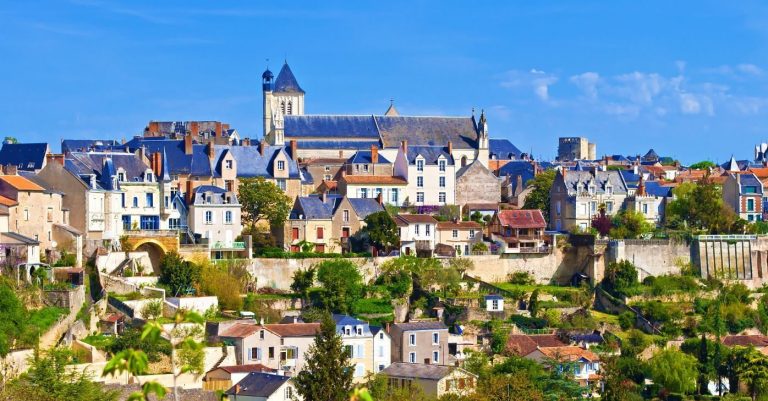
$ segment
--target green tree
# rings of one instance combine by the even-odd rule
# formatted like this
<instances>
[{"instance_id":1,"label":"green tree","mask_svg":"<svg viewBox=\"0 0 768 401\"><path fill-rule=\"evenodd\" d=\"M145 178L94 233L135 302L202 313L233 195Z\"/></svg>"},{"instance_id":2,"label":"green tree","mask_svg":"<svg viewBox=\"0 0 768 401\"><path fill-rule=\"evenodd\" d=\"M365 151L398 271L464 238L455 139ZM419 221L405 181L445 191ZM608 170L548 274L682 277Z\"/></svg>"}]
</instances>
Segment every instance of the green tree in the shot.
<instances>
[{"instance_id":1,"label":"green tree","mask_svg":"<svg viewBox=\"0 0 768 401\"><path fill-rule=\"evenodd\" d=\"M159 299L155 300L149 302L145 304L141 311L143 316L148 320L154 320L161 316L163 311L163 305Z\"/></svg>"},{"instance_id":2,"label":"green tree","mask_svg":"<svg viewBox=\"0 0 768 401\"><path fill-rule=\"evenodd\" d=\"M602 378L603 378L604 388L601 399L605 401L640 401L643 399L640 393L640 386L629 376L629 372L625 370L620 362L621 357L609 356L602 360L600 365Z\"/></svg>"},{"instance_id":3,"label":"green tree","mask_svg":"<svg viewBox=\"0 0 768 401\"><path fill-rule=\"evenodd\" d=\"M707 160L703 161L700 161L689 166L690 169L695 170L699 170L713 168L717 166L714 162Z\"/></svg>"},{"instance_id":4,"label":"green tree","mask_svg":"<svg viewBox=\"0 0 768 401\"><path fill-rule=\"evenodd\" d=\"M323 305L327 309L335 313L341 313L346 314L351 313L353 304L362 297L363 283L363 279L357 266L352 262L348 260L338 259L322 261L316 265L317 273L317 278L322 287L322 295L320 298Z\"/></svg>"},{"instance_id":5,"label":"green tree","mask_svg":"<svg viewBox=\"0 0 768 401\"><path fill-rule=\"evenodd\" d=\"M344 348L341 337L336 333L336 326L330 314L326 314L322 321L320 330L316 336L314 343L305 354L306 362L303 370L295 376L294 384L298 393L306 400L329 401L347 401L350 392L354 370L350 363L350 355Z\"/></svg>"},{"instance_id":6,"label":"green tree","mask_svg":"<svg viewBox=\"0 0 768 401\"><path fill-rule=\"evenodd\" d=\"M247 178L240 179L238 190L238 201L240 202L243 214L242 217L244 223L253 227L259 222L264 221L275 227L282 225L287 217L291 209L291 199L278 186L273 183L268 181L261 177Z\"/></svg>"},{"instance_id":7,"label":"green tree","mask_svg":"<svg viewBox=\"0 0 768 401\"><path fill-rule=\"evenodd\" d=\"M315 275L315 270L314 266L304 270L298 270L294 273L293 277L293 281L290 287L293 292L300 295L303 302L307 303L309 300L309 289L314 285Z\"/></svg>"},{"instance_id":8,"label":"green tree","mask_svg":"<svg viewBox=\"0 0 768 401\"><path fill-rule=\"evenodd\" d=\"M754 401L760 396L768 394L768 357L755 349L751 349L746 353L744 362L737 367L739 378L745 383L749 390L750 395L753 401Z\"/></svg>"},{"instance_id":9,"label":"green tree","mask_svg":"<svg viewBox=\"0 0 768 401\"><path fill-rule=\"evenodd\" d=\"M505 401L509 400L530 401L545 401L544 393L530 377L523 372L519 372L508 375L494 375L478 383L476 392L466 398L469 401Z\"/></svg>"},{"instance_id":10,"label":"green tree","mask_svg":"<svg viewBox=\"0 0 768 401\"><path fill-rule=\"evenodd\" d=\"M7 143L14 144L18 143L18 139L12 136L7 136L4 138L4 142Z\"/></svg>"},{"instance_id":11,"label":"green tree","mask_svg":"<svg viewBox=\"0 0 768 401\"><path fill-rule=\"evenodd\" d=\"M650 223L646 221L645 217L641 212L630 209L623 209L614 216L613 221L614 228L610 229L609 234L611 238L634 239L653 231L653 227Z\"/></svg>"},{"instance_id":12,"label":"green tree","mask_svg":"<svg viewBox=\"0 0 768 401\"><path fill-rule=\"evenodd\" d=\"M76 363L72 351L62 348L55 348L42 355L36 350L28 371L9 384L0 395L2 399L12 401L25 401L29 400L44 401L67 401L71 400L92 401L112 401L118 399L119 392L115 390L109 391L105 390L101 384L96 383L83 371L68 368L69 364Z\"/></svg>"},{"instance_id":13,"label":"green tree","mask_svg":"<svg viewBox=\"0 0 768 401\"><path fill-rule=\"evenodd\" d=\"M0 276L0 316L3 316L0 320L0 357L5 357L9 352L14 343L22 337L26 326L28 317L26 309L14 290L13 284L6 278Z\"/></svg>"},{"instance_id":14,"label":"green tree","mask_svg":"<svg viewBox=\"0 0 768 401\"><path fill-rule=\"evenodd\" d=\"M243 286L243 282L248 280L243 277L237 277L233 272L238 270L236 267L215 265L207 260L201 267L199 284L201 292L206 295L218 297L219 308L238 311L242 309L243 303L243 298L241 297Z\"/></svg>"},{"instance_id":15,"label":"green tree","mask_svg":"<svg viewBox=\"0 0 768 401\"><path fill-rule=\"evenodd\" d=\"M540 307L538 299L539 294L539 290L537 287L532 293L530 297L529 304L529 308L531 317L536 318L538 317L538 315Z\"/></svg>"},{"instance_id":16,"label":"green tree","mask_svg":"<svg viewBox=\"0 0 768 401\"><path fill-rule=\"evenodd\" d=\"M365 226L362 230L364 234L366 234L372 243L379 249L385 249L387 250L399 243L398 229L392 217L385 211L373 213L364 218Z\"/></svg>"},{"instance_id":17,"label":"green tree","mask_svg":"<svg viewBox=\"0 0 768 401\"><path fill-rule=\"evenodd\" d=\"M173 296L192 292L195 286L200 282L201 274L199 266L189 261L184 261L176 251L167 252L162 258L160 263L161 273L158 282L167 286Z\"/></svg>"},{"instance_id":18,"label":"green tree","mask_svg":"<svg viewBox=\"0 0 768 401\"><path fill-rule=\"evenodd\" d=\"M693 393L696 389L696 382L698 374L697 361L694 357L675 349L665 349L655 354L651 359L649 364L650 374L655 383L659 384L668 391L678 393Z\"/></svg>"},{"instance_id":19,"label":"green tree","mask_svg":"<svg viewBox=\"0 0 768 401\"><path fill-rule=\"evenodd\" d=\"M721 188L712 182L709 177L706 177L696 184L689 183L681 184L672 191L676 198L668 204L666 211L667 223L671 228L688 228L694 230L704 230L714 234L730 233L738 217L723 201Z\"/></svg>"},{"instance_id":20,"label":"green tree","mask_svg":"<svg viewBox=\"0 0 768 401\"><path fill-rule=\"evenodd\" d=\"M550 205L550 190L553 184L556 174L556 170L547 170L537 175L531 180L529 181L527 186L533 188L526 197L523 209L540 209L546 220L549 221Z\"/></svg>"},{"instance_id":21,"label":"green tree","mask_svg":"<svg viewBox=\"0 0 768 401\"><path fill-rule=\"evenodd\" d=\"M630 290L638 285L638 274L637 269L629 260L620 260L622 261L609 263L606 268L604 277L601 283L606 290L618 295L629 295Z\"/></svg>"}]
</instances>

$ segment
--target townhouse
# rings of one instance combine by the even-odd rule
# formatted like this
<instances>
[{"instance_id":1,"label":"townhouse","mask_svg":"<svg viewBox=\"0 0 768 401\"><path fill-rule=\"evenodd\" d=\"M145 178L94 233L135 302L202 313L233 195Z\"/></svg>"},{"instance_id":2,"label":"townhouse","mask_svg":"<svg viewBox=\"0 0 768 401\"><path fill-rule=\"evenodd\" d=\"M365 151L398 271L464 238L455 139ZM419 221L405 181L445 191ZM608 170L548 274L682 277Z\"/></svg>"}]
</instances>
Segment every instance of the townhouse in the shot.
<instances>
[{"instance_id":1,"label":"townhouse","mask_svg":"<svg viewBox=\"0 0 768 401\"><path fill-rule=\"evenodd\" d=\"M410 204L419 206L424 205L450 205L455 204L455 191L456 169L453 157L452 143L448 142L447 146L408 146L405 140L398 155L398 171L405 170L407 179L406 194ZM402 168L402 164L407 164L406 169Z\"/></svg>"},{"instance_id":2,"label":"townhouse","mask_svg":"<svg viewBox=\"0 0 768 401\"><path fill-rule=\"evenodd\" d=\"M448 357L448 339L449 335L447 326L440 321L424 321L420 322L396 323L391 325L389 333L392 339L392 362L404 362L409 363L445 365Z\"/></svg>"},{"instance_id":3,"label":"townhouse","mask_svg":"<svg viewBox=\"0 0 768 401\"><path fill-rule=\"evenodd\" d=\"M453 256L471 255L475 244L482 242L482 225L473 221L446 221L437 223L437 240L440 244L447 245L454 249Z\"/></svg>"},{"instance_id":4,"label":"townhouse","mask_svg":"<svg viewBox=\"0 0 768 401\"><path fill-rule=\"evenodd\" d=\"M381 372L387 379L387 383L390 388L402 388L409 389L413 387L419 387L428 396L439 398L448 395L466 396L474 393L477 385L477 375L458 367L430 365L396 362Z\"/></svg>"},{"instance_id":5,"label":"townhouse","mask_svg":"<svg viewBox=\"0 0 768 401\"><path fill-rule=\"evenodd\" d=\"M370 329L373 336L373 347L374 351L373 360L374 373L379 373L391 364L392 352L392 339L387 331L383 327L377 326L370 326Z\"/></svg>"},{"instance_id":6,"label":"townhouse","mask_svg":"<svg viewBox=\"0 0 768 401\"><path fill-rule=\"evenodd\" d=\"M43 169L48 162L48 157L50 150L48 143L14 143L4 142L2 148L0 148L0 165L5 166L14 166L19 171L26 171L35 173Z\"/></svg>"},{"instance_id":7,"label":"townhouse","mask_svg":"<svg viewBox=\"0 0 768 401\"><path fill-rule=\"evenodd\" d=\"M409 255L430 256L435 249L437 236L437 221L433 217L428 215L406 214L398 214L394 219L399 231L400 247L400 251L401 255Z\"/></svg>"},{"instance_id":8,"label":"townhouse","mask_svg":"<svg viewBox=\"0 0 768 401\"><path fill-rule=\"evenodd\" d=\"M209 248L234 248L234 239L242 233L241 214L241 206L238 201L236 193L214 186L205 185L195 188L192 201L189 207L188 222L189 228L193 234L207 240Z\"/></svg>"},{"instance_id":9,"label":"townhouse","mask_svg":"<svg viewBox=\"0 0 768 401\"><path fill-rule=\"evenodd\" d=\"M641 177L636 189L626 200L626 208L642 214L647 221L655 226L659 226L663 224L665 216L666 206L673 198L672 190L675 187L671 185L664 185L660 182L656 181L645 182Z\"/></svg>"},{"instance_id":10,"label":"townhouse","mask_svg":"<svg viewBox=\"0 0 768 401\"><path fill-rule=\"evenodd\" d=\"M353 377L353 382L362 382L370 373L377 373L389 366L390 362L390 355L384 352L390 351L390 338L379 328L374 332L368 323L345 315L333 315L336 326L337 334L341 337L343 345L350 358L350 363L354 370Z\"/></svg>"},{"instance_id":11,"label":"townhouse","mask_svg":"<svg viewBox=\"0 0 768 401\"><path fill-rule=\"evenodd\" d=\"M488 228L492 241L501 244L501 253L526 253L547 252L545 234L546 222L540 209L530 210L522 210L501 210L494 215Z\"/></svg>"},{"instance_id":12,"label":"townhouse","mask_svg":"<svg viewBox=\"0 0 768 401\"><path fill-rule=\"evenodd\" d=\"M557 173L550 191L550 217L549 221L550 229L558 231L576 229L586 230L590 226L592 218L599 213L599 205L605 205L606 214L611 216L617 213L623 206L628 194L628 189L623 177L618 171L604 171L593 168L586 171L578 169L574 171L563 169Z\"/></svg>"},{"instance_id":13,"label":"townhouse","mask_svg":"<svg viewBox=\"0 0 768 401\"><path fill-rule=\"evenodd\" d=\"M763 184L754 173L746 172L737 172L735 173L729 173L723 186L723 198L726 204L741 218L750 222L763 220Z\"/></svg>"}]
</instances>

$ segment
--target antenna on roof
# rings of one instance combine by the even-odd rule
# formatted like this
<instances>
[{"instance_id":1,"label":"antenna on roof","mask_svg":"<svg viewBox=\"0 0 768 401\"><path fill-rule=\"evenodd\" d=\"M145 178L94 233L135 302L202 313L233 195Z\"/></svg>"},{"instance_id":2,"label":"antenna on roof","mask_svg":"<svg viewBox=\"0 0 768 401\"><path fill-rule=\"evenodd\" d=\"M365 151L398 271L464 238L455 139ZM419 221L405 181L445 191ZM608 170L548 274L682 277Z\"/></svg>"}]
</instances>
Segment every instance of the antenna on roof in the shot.
<instances>
[{"instance_id":1,"label":"antenna on roof","mask_svg":"<svg viewBox=\"0 0 768 401\"><path fill-rule=\"evenodd\" d=\"M269 66L269 60L271 59L267 58L266 59L266 67L268 70Z\"/></svg>"}]
</instances>

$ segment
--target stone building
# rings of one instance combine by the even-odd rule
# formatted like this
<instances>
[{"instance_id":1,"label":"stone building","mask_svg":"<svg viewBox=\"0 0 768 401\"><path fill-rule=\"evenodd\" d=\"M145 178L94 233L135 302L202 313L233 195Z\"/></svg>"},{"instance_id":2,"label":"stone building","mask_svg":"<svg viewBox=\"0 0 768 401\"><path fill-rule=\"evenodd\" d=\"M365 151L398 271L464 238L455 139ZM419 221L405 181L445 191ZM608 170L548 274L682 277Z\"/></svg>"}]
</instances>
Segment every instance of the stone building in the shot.
<instances>
[{"instance_id":1,"label":"stone building","mask_svg":"<svg viewBox=\"0 0 768 401\"><path fill-rule=\"evenodd\" d=\"M456 182L455 186L456 196L456 204L462 206L469 204L494 204L501 201L501 181L484 165L480 161L476 161L459 169L456 174Z\"/></svg>"}]
</instances>

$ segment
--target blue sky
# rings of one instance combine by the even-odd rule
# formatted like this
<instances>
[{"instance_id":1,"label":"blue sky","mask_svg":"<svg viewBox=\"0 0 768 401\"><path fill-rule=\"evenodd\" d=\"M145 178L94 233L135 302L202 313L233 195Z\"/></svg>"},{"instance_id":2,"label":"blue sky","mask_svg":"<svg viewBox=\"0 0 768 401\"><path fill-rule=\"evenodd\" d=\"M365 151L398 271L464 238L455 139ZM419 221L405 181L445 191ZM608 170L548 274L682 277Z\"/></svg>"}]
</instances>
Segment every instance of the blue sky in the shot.
<instances>
[{"instance_id":1,"label":"blue sky","mask_svg":"<svg viewBox=\"0 0 768 401\"><path fill-rule=\"evenodd\" d=\"M388 1L384 2L125 1L78 0L74 1L6 1L0 4L0 55L0 118L3 135L13 135L26 142L47 141L57 144L61 138L128 138L139 133L149 120L223 120L248 137L261 137L261 105L260 76L267 63L276 72L286 57L306 93L307 113L360 114L383 113L392 97L402 115L468 115L473 107L487 111L492 138L506 138L543 160L554 157L558 136L586 136L597 143L598 154L642 154L650 147L688 163L704 159L751 158L754 145L768 139L768 7L757 2L665 1L457 2Z\"/></svg>"}]
</instances>

